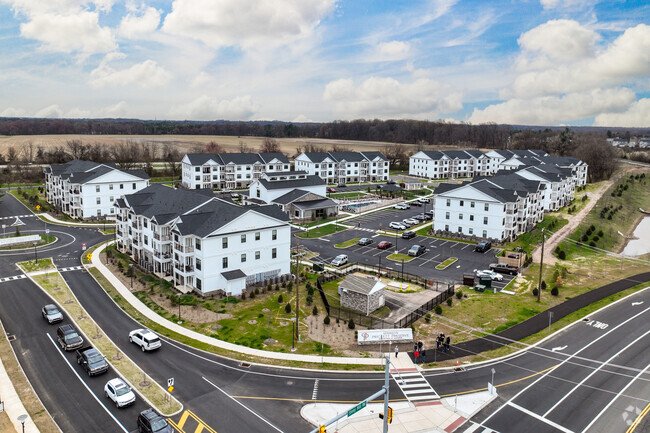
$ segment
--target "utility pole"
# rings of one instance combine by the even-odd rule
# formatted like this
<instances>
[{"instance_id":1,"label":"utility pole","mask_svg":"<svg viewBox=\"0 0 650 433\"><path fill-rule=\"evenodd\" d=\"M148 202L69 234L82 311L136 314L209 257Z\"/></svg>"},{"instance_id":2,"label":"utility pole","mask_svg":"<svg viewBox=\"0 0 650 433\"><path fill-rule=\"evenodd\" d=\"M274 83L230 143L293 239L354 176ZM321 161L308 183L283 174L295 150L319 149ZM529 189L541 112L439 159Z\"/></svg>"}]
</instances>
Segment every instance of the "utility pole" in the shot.
<instances>
[{"instance_id":1,"label":"utility pole","mask_svg":"<svg viewBox=\"0 0 650 433\"><path fill-rule=\"evenodd\" d=\"M541 250L540 269L538 285L538 291L537 302L541 302L542 278L543 264L544 254L545 232L545 228L542 228L541 233L542 231L542 245Z\"/></svg>"}]
</instances>

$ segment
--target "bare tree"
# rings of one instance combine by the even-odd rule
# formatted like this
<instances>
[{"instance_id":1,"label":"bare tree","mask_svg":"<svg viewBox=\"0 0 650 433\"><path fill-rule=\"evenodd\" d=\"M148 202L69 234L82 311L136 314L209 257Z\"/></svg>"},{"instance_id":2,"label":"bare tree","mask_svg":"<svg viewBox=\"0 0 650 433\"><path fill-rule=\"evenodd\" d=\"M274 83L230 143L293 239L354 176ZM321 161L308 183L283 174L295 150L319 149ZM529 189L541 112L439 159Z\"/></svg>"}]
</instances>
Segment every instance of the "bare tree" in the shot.
<instances>
[{"instance_id":1,"label":"bare tree","mask_svg":"<svg viewBox=\"0 0 650 433\"><path fill-rule=\"evenodd\" d=\"M242 153L252 153L253 151L253 149L248 146L249 145L245 144L243 140L240 140L239 143L239 152Z\"/></svg>"},{"instance_id":2,"label":"bare tree","mask_svg":"<svg viewBox=\"0 0 650 433\"><path fill-rule=\"evenodd\" d=\"M169 144L165 144L163 151L163 158L165 162L167 168L173 178L178 177L180 173L181 163L181 156L179 151L173 146Z\"/></svg>"},{"instance_id":3,"label":"bare tree","mask_svg":"<svg viewBox=\"0 0 650 433\"><path fill-rule=\"evenodd\" d=\"M81 140L76 139L66 141L66 146L70 155L71 155L73 159L83 159L84 155L86 152L85 146Z\"/></svg>"},{"instance_id":4,"label":"bare tree","mask_svg":"<svg viewBox=\"0 0 650 433\"><path fill-rule=\"evenodd\" d=\"M211 153L216 154L223 153L223 148L221 145L214 141L210 141L210 142L205 144L205 148L204 149L206 153Z\"/></svg>"},{"instance_id":5,"label":"bare tree","mask_svg":"<svg viewBox=\"0 0 650 433\"><path fill-rule=\"evenodd\" d=\"M408 157L405 146L401 144L391 144L384 146L383 153L385 157L389 160L391 167L404 167L408 166Z\"/></svg>"},{"instance_id":6,"label":"bare tree","mask_svg":"<svg viewBox=\"0 0 650 433\"><path fill-rule=\"evenodd\" d=\"M272 138L265 137L263 141L260 150L261 153L277 153L281 152L280 145L278 141Z\"/></svg>"},{"instance_id":7,"label":"bare tree","mask_svg":"<svg viewBox=\"0 0 650 433\"><path fill-rule=\"evenodd\" d=\"M616 154L615 150L606 140L604 136L593 134L579 134L574 139L576 147L573 155L589 165L588 172L590 182L598 181L610 178L616 167Z\"/></svg>"}]
</instances>

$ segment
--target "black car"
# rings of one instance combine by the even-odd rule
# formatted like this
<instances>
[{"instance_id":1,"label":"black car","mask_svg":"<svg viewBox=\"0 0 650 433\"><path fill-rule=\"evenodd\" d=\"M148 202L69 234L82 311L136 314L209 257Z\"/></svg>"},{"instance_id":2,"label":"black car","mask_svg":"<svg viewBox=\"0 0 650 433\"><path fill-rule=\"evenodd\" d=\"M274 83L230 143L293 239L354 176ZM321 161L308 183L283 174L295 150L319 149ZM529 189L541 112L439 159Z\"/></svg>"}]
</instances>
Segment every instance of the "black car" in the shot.
<instances>
[{"instance_id":1,"label":"black car","mask_svg":"<svg viewBox=\"0 0 650 433\"><path fill-rule=\"evenodd\" d=\"M422 222L426 220L426 218L424 214L419 214L412 217L412 218Z\"/></svg>"},{"instance_id":2,"label":"black car","mask_svg":"<svg viewBox=\"0 0 650 433\"><path fill-rule=\"evenodd\" d=\"M372 244L374 242L372 239L368 238L362 238L358 241L358 245L365 246Z\"/></svg>"},{"instance_id":3,"label":"black car","mask_svg":"<svg viewBox=\"0 0 650 433\"><path fill-rule=\"evenodd\" d=\"M57 329L57 340L62 349L67 351L76 349L82 347L84 342L83 338L81 337L72 325L68 324L64 324Z\"/></svg>"},{"instance_id":4,"label":"black car","mask_svg":"<svg viewBox=\"0 0 650 433\"><path fill-rule=\"evenodd\" d=\"M174 433L174 431L164 418L152 409L151 408L145 410L140 413L137 419L138 430L142 433Z\"/></svg>"},{"instance_id":5,"label":"black car","mask_svg":"<svg viewBox=\"0 0 650 433\"><path fill-rule=\"evenodd\" d=\"M431 220L433 219L433 215L429 213L425 213L421 215L423 216L425 220Z\"/></svg>"},{"instance_id":6,"label":"black car","mask_svg":"<svg viewBox=\"0 0 650 433\"><path fill-rule=\"evenodd\" d=\"M416 233L413 231L407 230L402 233L402 238L405 239L410 239L416 236Z\"/></svg>"},{"instance_id":7,"label":"black car","mask_svg":"<svg viewBox=\"0 0 650 433\"><path fill-rule=\"evenodd\" d=\"M487 241L480 241L476 246L474 250L475 252L479 252L483 253L491 249L491 242Z\"/></svg>"},{"instance_id":8,"label":"black car","mask_svg":"<svg viewBox=\"0 0 650 433\"><path fill-rule=\"evenodd\" d=\"M338 183L337 187L341 188L346 187L346 184L344 183Z\"/></svg>"},{"instance_id":9,"label":"black car","mask_svg":"<svg viewBox=\"0 0 650 433\"><path fill-rule=\"evenodd\" d=\"M414 201L410 202L411 205L420 207L424 205L420 202L416 200L417 201Z\"/></svg>"}]
</instances>

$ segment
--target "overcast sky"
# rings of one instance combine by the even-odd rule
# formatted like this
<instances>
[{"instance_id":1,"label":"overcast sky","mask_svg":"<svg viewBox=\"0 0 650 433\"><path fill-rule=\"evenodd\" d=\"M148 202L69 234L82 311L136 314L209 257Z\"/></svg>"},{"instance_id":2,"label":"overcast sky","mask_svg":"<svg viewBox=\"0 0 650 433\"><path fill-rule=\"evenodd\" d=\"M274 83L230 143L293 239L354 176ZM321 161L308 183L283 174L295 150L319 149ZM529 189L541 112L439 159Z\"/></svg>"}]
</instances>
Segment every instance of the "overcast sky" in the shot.
<instances>
[{"instance_id":1,"label":"overcast sky","mask_svg":"<svg viewBox=\"0 0 650 433\"><path fill-rule=\"evenodd\" d=\"M0 0L0 116L61 117L124 117L145 119L326 121L361 118L404 118L542 125L650 126L650 7L647 1L539 0L519 1L389 0L124 0Z\"/></svg>"}]
</instances>

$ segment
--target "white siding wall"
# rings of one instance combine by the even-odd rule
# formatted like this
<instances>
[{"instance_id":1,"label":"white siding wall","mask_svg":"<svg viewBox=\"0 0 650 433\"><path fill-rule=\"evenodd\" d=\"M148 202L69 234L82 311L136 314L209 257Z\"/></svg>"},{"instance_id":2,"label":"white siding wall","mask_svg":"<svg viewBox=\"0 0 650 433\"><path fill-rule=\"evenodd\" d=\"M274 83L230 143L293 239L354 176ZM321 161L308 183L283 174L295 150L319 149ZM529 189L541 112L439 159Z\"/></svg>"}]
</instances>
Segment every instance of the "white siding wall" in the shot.
<instances>
[{"instance_id":1,"label":"white siding wall","mask_svg":"<svg viewBox=\"0 0 650 433\"><path fill-rule=\"evenodd\" d=\"M435 197L434 211L435 209L434 222L434 230L448 230L452 232L459 233L459 227L463 234L469 236L473 235L482 238L504 239L506 235L504 221L505 215L504 208L504 204L494 201L464 198L457 196L446 196L440 195ZM449 206L447 206L447 200L449 200ZM488 210L484 210L487 204ZM487 224L484 222L487 217Z\"/></svg>"}]
</instances>

